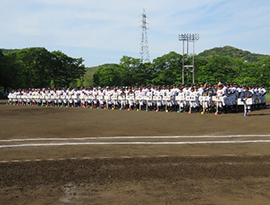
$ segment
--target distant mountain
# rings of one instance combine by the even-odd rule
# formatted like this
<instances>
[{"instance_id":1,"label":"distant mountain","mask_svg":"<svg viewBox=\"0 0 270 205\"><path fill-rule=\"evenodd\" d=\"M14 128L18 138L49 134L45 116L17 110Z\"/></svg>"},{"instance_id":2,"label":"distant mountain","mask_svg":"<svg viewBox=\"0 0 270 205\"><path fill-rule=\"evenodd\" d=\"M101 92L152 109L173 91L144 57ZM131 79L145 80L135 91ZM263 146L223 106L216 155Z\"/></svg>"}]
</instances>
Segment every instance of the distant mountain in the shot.
<instances>
[{"instance_id":1,"label":"distant mountain","mask_svg":"<svg viewBox=\"0 0 270 205\"><path fill-rule=\"evenodd\" d=\"M239 58L245 60L246 60L249 62L257 62L261 60L264 57L270 55L257 54L246 51L234 47L228 46L224 46L226 47L217 47L212 49L206 50L198 54L198 56L204 58L208 58L216 55L219 56L227 56L235 58Z\"/></svg>"}]
</instances>

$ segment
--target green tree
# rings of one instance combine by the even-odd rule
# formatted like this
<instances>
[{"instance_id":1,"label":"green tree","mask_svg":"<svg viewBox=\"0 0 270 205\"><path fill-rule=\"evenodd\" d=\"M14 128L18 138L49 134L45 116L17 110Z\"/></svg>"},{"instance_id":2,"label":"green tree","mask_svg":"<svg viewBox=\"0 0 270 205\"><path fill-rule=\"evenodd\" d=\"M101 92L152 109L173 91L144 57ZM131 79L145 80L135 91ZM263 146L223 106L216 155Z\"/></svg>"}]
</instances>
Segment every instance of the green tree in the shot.
<instances>
[{"instance_id":1,"label":"green tree","mask_svg":"<svg viewBox=\"0 0 270 205\"><path fill-rule=\"evenodd\" d=\"M17 84L19 79L18 72L18 66L16 66L14 60L14 56L9 56L9 57L3 54L0 49L0 86L4 88L4 91L6 91L10 88L17 88Z\"/></svg>"},{"instance_id":2,"label":"green tree","mask_svg":"<svg viewBox=\"0 0 270 205\"><path fill-rule=\"evenodd\" d=\"M69 87L72 82L82 78L84 76L85 72L85 67L83 63L84 60L81 58L73 58L68 56L60 51L54 51L52 52L53 56L52 60L50 64L50 69L49 67L48 72L53 82L53 87Z\"/></svg>"},{"instance_id":3,"label":"green tree","mask_svg":"<svg viewBox=\"0 0 270 205\"><path fill-rule=\"evenodd\" d=\"M85 71L82 58L72 58L66 55L59 51L50 52L43 48L37 48L27 48L16 51L10 52L6 54L7 59L5 68L10 71L8 75L5 74L5 79L11 82L14 82L8 78L12 77L17 82L10 85L14 88L18 87L22 88L41 87L49 87L52 81L53 87L60 87L58 86L68 87L73 82L81 82Z\"/></svg>"},{"instance_id":4,"label":"green tree","mask_svg":"<svg viewBox=\"0 0 270 205\"><path fill-rule=\"evenodd\" d=\"M5 91L8 89L15 89L20 88L23 83L24 83L22 78L21 69L20 65L16 59L16 54L14 53L10 53L12 54L5 55L4 58L4 64L3 71L5 71L1 74L0 81Z\"/></svg>"},{"instance_id":5,"label":"green tree","mask_svg":"<svg viewBox=\"0 0 270 205\"><path fill-rule=\"evenodd\" d=\"M122 73L121 71L122 84L125 85L138 85L145 84L148 80L148 70L145 70L148 68L148 64L143 64L140 59L127 56L123 56L120 60L120 64L118 65L121 67Z\"/></svg>"},{"instance_id":6,"label":"green tree","mask_svg":"<svg viewBox=\"0 0 270 205\"><path fill-rule=\"evenodd\" d=\"M95 71L99 68L97 67L91 67L89 68L90 67L86 68L86 71L83 77L83 86L86 87L93 87L94 85L94 76L93 78Z\"/></svg>"},{"instance_id":7,"label":"green tree","mask_svg":"<svg viewBox=\"0 0 270 205\"><path fill-rule=\"evenodd\" d=\"M199 81L201 82L216 83L220 81L225 82L232 82L234 79L237 72L233 66L234 61L231 57L221 56L214 56L210 58L209 58L208 62L205 66L201 66L200 69L200 74Z\"/></svg>"},{"instance_id":8,"label":"green tree","mask_svg":"<svg viewBox=\"0 0 270 205\"><path fill-rule=\"evenodd\" d=\"M204 66L206 66L208 62L208 59L199 57L200 56L195 56L195 63L194 61L195 67L195 83L199 84L203 83L203 84L205 83L205 79L203 71Z\"/></svg>"},{"instance_id":9,"label":"green tree","mask_svg":"<svg viewBox=\"0 0 270 205\"><path fill-rule=\"evenodd\" d=\"M257 67L258 69L258 83L256 84L260 84L268 87L269 89L270 85L270 56L268 56L264 58L260 64L259 62Z\"/></svg>"},{"instance_id":10,"label":"green tree","mask_svg":"<svg viewBox=\"0 0 270 205\"><path fill-rule=\"evenodd\" d=\"M112 64L108 66L100 66L95 72L93 78L95 87L96 86L112 86L117 85L117 86L122 84L121 81L121 73L122 71L120 66L116 64Z\"/></svg>"},{"instance_id":11,"label":"green tree","mask_svg":"<svg viewBox=\"0 0 270 205\"><path fill-rule=\"evenodd\" d=\"M182 80L182 57L181 55L176 53L177 52L171 52L168 54L166 54L153 60L153 64L151 68L152 78L152 84L159 85L165 84L167 85L171 85L175 83L180 84Z\"/></svg>"},{"instance_id":12,"label":"green tree","mask_svg":"<svg viewBox=\"0 0 270 205\"><path fill-rule=\"evenodd\" d=\"M18 51L15 51L7 54L10 58L14 60L14 64L16 64L19 68L20 69L19 73L21 82L21 86L22 88L37 87L43 87L48 86L50 82L50 78L47 72L46 72L50 65L51 53L44 48L26 48Z\"/></svg>"}]
</instances>

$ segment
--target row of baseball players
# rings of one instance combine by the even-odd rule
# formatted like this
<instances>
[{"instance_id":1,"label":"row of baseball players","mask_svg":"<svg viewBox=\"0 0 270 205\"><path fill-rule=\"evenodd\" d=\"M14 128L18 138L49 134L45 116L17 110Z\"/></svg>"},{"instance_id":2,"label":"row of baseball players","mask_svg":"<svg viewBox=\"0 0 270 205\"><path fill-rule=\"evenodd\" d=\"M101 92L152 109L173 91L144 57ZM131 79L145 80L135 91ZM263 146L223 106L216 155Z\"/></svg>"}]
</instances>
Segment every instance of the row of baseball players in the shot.
<instances>
[{"instance_id":1,"label":"row of baseball players","mask_svg":"<svg viewBox=\"0 0 270 205\"><path fill-rule=\"evenodd\" d=\"M145 105L148 101L151 105L152 103L158 106L173 106L178 104L181 108L187 105L194 107L197 107L201 105L199 96L210 96L207 106L211 106L212 102L212 97L220 99L220 106L233 105L237 105L237 99L241 97L241 93L245 91L244 87L241 87L236 84L224 84L220 83L214 86L213 85L187 86L179 86L173 85L172 87L164 86L158 86L122 87L105 87L83 88L85 87L70 89L37 89L19 90L9 93L8 97L10 103L21 104L33 103L36 104L49 104L53 103L59 105L59 104L79 106L84 106L92 104L94 106L104 106L104 104L117 104L123 106L129 105L133 106L138 104ZM253 104L265 104L266 102L265 93L266 95L266 89L261 86L248 87L248 89L253 99ZM193 97L191 101L186 100L189 96ZM181 96L181 98L177 98L177 96Z\"/></svg>"}]
</instances>

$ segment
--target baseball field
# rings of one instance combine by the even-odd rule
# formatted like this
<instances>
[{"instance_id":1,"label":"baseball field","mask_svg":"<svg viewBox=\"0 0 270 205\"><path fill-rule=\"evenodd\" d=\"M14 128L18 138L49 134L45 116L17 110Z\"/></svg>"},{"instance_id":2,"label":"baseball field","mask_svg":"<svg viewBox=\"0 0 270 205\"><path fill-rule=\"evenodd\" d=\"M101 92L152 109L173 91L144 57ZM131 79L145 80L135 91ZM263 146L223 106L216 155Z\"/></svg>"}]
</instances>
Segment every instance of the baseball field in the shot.
<instances>
[{"instance_id":1,"label":"baseball field","mask_svg":"<svg viewBox=\"0 0 270 205\"><path fill-rule=\"evenodd\" d=\"M269 101L266 109L254 111L250 117L243 117L242 113L223 114L216 116L212 114L199 114L155 112L116 110L102 110L98 109L12 106L0 102L0 192L1 204L231 204L270 204L270 110Z\"/></svg>"}]
</instances>

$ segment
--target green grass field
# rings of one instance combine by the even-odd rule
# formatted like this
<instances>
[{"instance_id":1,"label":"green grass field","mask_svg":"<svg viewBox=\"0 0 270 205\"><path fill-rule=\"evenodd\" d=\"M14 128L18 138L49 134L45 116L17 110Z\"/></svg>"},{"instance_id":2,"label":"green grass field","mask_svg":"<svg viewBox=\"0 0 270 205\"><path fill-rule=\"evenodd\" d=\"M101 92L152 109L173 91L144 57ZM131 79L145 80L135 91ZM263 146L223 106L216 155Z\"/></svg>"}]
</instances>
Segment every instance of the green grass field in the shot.
<instances>
[{"instance_id":1,"label":"green grass field","mask_svg":"<svg viewBox=\"0 0 270 205\"><path fill-rule=\"evenodd\" d=\"M0 99L0 102L7 102L9 100L7 99Z\"/></svg>"},{"instance_id":2,"label":"green grass field","mask_svg":"<svg viewBox=\"0 0 270 205\"><path fill-rule=\"evenodd\" d=\"M270 94L269 92L266 96L266 100L269 101L270 101Z\"/></svg>"}]
</instances>

